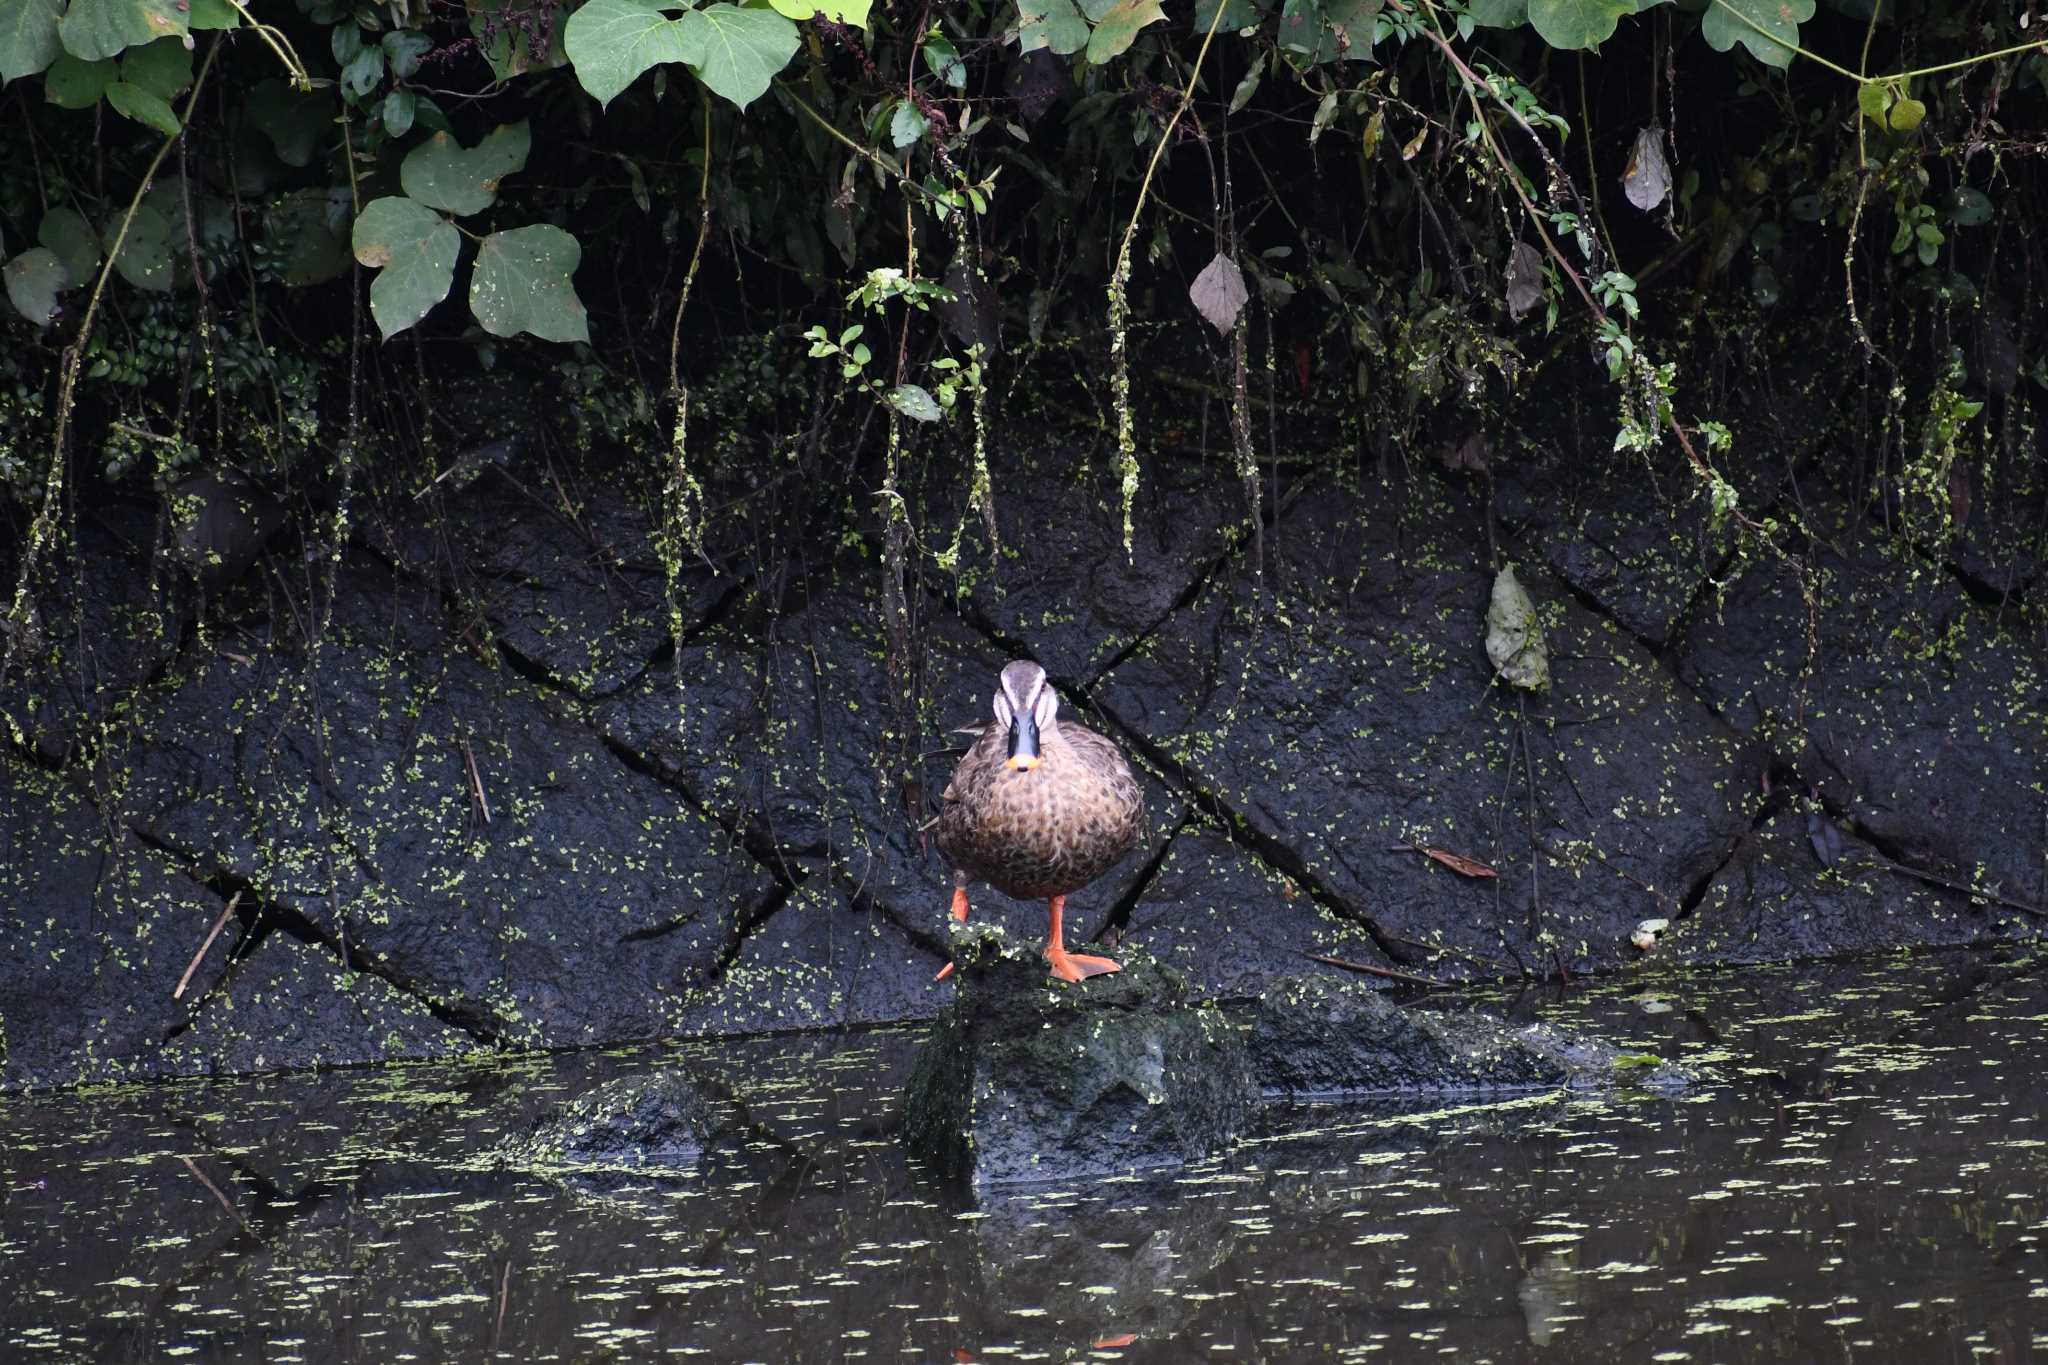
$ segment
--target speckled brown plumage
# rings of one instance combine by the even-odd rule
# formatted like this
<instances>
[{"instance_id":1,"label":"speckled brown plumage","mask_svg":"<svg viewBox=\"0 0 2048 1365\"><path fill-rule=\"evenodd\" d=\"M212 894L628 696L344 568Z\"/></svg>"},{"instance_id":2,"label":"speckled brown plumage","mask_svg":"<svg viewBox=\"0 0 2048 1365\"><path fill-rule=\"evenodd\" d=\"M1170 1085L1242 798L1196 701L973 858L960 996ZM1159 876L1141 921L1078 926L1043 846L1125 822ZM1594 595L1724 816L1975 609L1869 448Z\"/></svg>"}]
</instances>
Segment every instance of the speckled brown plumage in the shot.
<instances>
[{"instance_id":1,"label":"speckled brown plumage","mask_svg":"<svg viewBox=\"0 0 2048 1365\"><path fill-rule=\"evenodd\" d=\"M940 849L963 874L1018 899L1052 898L1077 890L1103 874L1129 851L1143 827L1143 795L1124 758L1112 742L1085 727L1060 720L1040 734L1041 762L1027 772L1008 766L1009 726L993 720L961 760L943 796L936 837Z\"/></svg>"}]
</instances>

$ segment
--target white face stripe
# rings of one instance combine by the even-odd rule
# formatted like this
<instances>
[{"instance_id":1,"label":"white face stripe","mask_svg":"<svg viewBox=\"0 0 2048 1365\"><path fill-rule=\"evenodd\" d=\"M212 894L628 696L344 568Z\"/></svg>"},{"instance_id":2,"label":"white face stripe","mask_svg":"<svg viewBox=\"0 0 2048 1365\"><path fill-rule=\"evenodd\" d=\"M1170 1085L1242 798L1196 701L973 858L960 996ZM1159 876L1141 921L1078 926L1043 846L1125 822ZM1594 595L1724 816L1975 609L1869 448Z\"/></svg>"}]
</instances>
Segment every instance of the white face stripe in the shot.
<instances>
[{"instance_id":1,"label":"white face stripe","mask_svg":"<svg viewBox=\"0 0 2048 1365\"><path fill-rule=\"evenodd\" d=\"M1043 686L1037 695L1033 715L1041 734L1049 734L1055 731L1056 725L1055 719L1058 706L1058 697L1056 691L1049 686Z\"/></svg>"},{"instance_id":2,"label":"white face stripe","mask_svg":"<svg viewBox=\"0 0 2048 1365\"><path fill-rule=\"evenodd\" d=\"M1043 668L1029 661L1020 660L1007 665L1000 676L1000 695L1007 704L1011 715L1026 715L1036 717L1036 710L1041 694L1050 694ZM1011 716L1001 716L1002 721L1007 724Z\"/></svg>"}]
</instances>

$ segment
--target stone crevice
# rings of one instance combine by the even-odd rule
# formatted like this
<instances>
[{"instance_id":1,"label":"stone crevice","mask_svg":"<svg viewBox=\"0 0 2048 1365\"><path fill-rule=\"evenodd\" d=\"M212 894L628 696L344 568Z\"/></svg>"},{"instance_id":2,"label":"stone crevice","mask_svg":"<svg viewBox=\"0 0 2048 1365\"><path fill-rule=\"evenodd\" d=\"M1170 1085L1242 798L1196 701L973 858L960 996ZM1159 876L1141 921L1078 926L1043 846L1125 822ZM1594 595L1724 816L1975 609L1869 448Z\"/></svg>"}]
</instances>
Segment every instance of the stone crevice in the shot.
<instances>
[{"instance_id":1,"label":"stone crevice","mask_svg":"<svg viewBox=\"0 0 2048 1365\"><path fill-rule=\"evenodd\" d=\"M244 933L231 952L230 963L242 962L259 949L274 931L333 955L338 965L379 979L422 1007L437 1020L491 1047L506 1045L503 1029L478 1005L452 1005L346 939L346 935L325 928L299 910L261 894L254 881L227 869L203 870L200 858L154 832L131 824L129 830L144 846L175 865L222 900L243 897L236 914ZM190 1009L182 1025L173 1029L163 1041L168 1042L190 1026L214 992L209 991Z\"/></svg>"}]
</instances>

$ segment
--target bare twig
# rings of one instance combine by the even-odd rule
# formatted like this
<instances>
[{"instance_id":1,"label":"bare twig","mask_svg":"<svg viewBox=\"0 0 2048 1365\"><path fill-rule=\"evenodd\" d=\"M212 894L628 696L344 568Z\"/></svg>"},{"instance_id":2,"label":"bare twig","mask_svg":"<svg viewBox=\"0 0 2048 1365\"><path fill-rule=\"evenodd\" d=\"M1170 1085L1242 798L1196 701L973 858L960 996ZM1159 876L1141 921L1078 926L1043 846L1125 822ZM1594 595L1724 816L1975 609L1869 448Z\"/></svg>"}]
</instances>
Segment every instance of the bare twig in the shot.
<instances>
[{"instance_id":1,"label":"bare twig","mask_svg":"<svg viewBox=\"0 0 2048 1365\"><path fill-rule=\"evenodd\" d=\"M501 1273L497 1311L492 1334L491 1354L494 1358L498 1351L509 1299L509 1280L511 1264L508 1260Z\"/></svg>"},{"instance_id":2,"label":"bare twig","mask_svg":"<svg viewBox=\"0 0 2048 1365\"><path fill-rule=\"evenodd\" d=\"M462 739L460 744L472 790L472 794L484 824L488 826L491 822L491 813L488 801L470 743L467 739Z\"/></svg>"},{"instance_id":3,"label":"bare twig","mask_svg":"<svg viewBox=\"0 0 2048 1365\"><path fill-rule=\"evenodd\" d=\"M1304 956L1313 961L1360 973L1420 986L1435 987L1442 984L1431 979L1393 969L1353 961L1323 954L1305 953Z\"/></svg>"},{"instance_id":4,"label":"bare twig","mask_svg":"<svg viewBox=\"0 0 2048 1365\"><path fill-rule=\"evenodd\" d=\"M234 913L243 892L238 890L231 897L218 916L206 938L189 963L173 992L173 999L181 999L198 967L229 919Z\"/></svg>"},{"instance_id":5,"label":"bare twig","mask_svg":"<svg viewBox=\"0 0 2048 1365\"><path fill-rule=\"evenodd\" d=\"M179 1159L193 1176L206 1188L246 1232L253 1231L247 1221L236 1207L212 1181L206 1177L190 1157L181 1155Z\"/></svg>"}]
</instances>

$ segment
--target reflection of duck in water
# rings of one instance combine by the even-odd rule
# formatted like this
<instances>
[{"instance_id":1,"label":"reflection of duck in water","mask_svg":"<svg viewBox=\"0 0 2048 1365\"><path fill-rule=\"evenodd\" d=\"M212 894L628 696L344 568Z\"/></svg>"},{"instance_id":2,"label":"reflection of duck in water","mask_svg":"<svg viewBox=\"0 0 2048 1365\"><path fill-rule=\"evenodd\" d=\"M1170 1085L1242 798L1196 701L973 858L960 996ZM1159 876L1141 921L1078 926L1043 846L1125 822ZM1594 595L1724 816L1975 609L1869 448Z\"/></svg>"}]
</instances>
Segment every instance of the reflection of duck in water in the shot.
<instances>
[{"instance_id":1,"label":"reflection of duck in water","mask_svg":"<svg viewBox=\"0 0 2048 1365\"><path fill-rule=\"evenodd\" d=\"M957 870L951 916L964 921L968 912L967 884L979 880L1017 899L1049 898L1050 928L1045 954L1053 975L1070 982L1121 969L1109 958L1068 953L1062 935L1065 896L1100 877L1132 847L1143 825L1142 791L1114 743L1082 726L1057 720L1058 696L1038 664L1016 660L1002 669L992 722L964 755L943 795L937 830L937 844Z\"/></svg>"}]
</instances>

